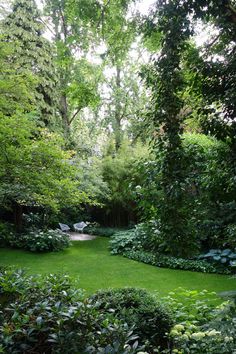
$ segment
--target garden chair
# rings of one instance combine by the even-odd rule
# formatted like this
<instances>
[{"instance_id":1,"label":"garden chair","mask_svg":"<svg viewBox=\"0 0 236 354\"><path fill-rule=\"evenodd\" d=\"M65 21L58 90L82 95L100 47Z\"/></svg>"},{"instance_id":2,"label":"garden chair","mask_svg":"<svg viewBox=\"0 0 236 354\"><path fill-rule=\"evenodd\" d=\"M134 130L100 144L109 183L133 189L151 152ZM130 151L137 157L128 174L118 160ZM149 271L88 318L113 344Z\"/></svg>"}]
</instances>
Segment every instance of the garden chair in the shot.
<instances>
[{"instance_id":1,"label":"garden chair","mask_svg":"<svg viewBox=\"0 0 236 354\"><path fill-rule=\"evenodd\" d=\"M67 224L59 223L59 228L60 226L61 231L66 232L70 231L70 228Z\"/></svg>"},{"instance_id":2,"label":"garden chair","mask_svg":"<svg viewBox=\"0 0 236 354\"><path fill-rule=\"evenodd\" d=\"M82 221L83 222L75 223L73 226L75 231L80 232L80 231L83 232L83 230L87 225L87 223L86 223Z\"/></svg>"}]
</instances>

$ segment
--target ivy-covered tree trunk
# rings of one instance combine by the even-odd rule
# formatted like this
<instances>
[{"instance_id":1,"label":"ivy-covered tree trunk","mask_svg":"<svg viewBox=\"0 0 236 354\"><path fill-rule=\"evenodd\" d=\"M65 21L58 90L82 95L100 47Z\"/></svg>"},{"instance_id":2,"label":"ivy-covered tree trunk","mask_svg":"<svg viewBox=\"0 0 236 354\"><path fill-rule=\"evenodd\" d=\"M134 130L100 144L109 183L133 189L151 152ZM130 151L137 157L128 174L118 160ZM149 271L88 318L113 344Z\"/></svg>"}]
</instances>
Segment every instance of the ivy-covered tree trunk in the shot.
<instances>
[{"instance_id":1,"label":"ivy-covered tree trunk","mask_svg":"<svg viewBox=\"0 0 236 354\"><path fill-rule=\"evenodd\" d=\"M159 221L162 242L161 249L171 254L183 256L190 253L194 247L193 239L188 234L188 221L186 218L184 202L185 195L184 156L181 139L182 130L181 111L183 104L181 98L181 92L183 84L182 74L180 65L181 59L181 53L184 49L185 41L189 35L188 25L186 29L187 16L186 9L181 7L180 1L176 0L167 4L162 1L158 2L158 13L159 17L158 30L161 34L162 40L162 46L161 53L158 53L157 58L154 62L153 71L153 75L147 83L151 86L153 92L152 101L154 133L154 143L157 159L159 154L163 155L163 162L160 168L163 197L159 205L157 217ZM161 246L158 242L157 249Z\"/></svg>"}]
</instances>

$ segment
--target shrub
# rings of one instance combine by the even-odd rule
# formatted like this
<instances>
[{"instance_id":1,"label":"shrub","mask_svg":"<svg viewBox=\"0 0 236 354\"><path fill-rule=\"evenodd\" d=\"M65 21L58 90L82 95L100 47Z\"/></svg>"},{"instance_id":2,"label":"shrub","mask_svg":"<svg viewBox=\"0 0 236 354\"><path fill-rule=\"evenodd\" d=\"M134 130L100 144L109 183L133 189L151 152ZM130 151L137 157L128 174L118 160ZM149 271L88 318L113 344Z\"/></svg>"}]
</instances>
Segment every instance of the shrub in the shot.
<instances>
[{"instance_id":1,"label":"shrub","mask_svg":"<svg viewBox=\"0 0 236 354\"><path fill-rule=\"evenodd\" d=\"M235 352L236 344L236 329L235 325L236 307L235 301L228 301L216 306L214 305L216 298L211 298L215 296L213 293L209 293L205 290L200 293L196 291L186 291L182 289L176 294L172 293L167 297L162 299L167 305L171 307L174 316L177 323L171 330L170 335L173 341L174 350L164 352L167 353L187 353L196 354L209 353L216 354L220 353L227 354L231 354Z\"/></svg>"},{"instance_id":2,"label":"shrub","mask_svg":"<svg viewBox=\"0 0 236 354\"><path fill-rule=\"evenodd\" d=\"M8 238L8 242L10 246L19 248L23 248L32 252L42 252L59 251L70 246L70 238L68 234L64 233L59 230L53 230L43 231L37 230L35 231L31 231L27 234L23 235L18 235L12 236Z\"/></svg>"},{"instance_id":3,"label":"shrub","mask_svg":"<svg viewBox=\"0 0 236 354\"><path fill-rule=\"evenodd\" d=\"M103 313L113 313L117 319L121 319L126 322L131 326L134 325L134 331L138 334L139 338L140 344L144 345L146 350L150 350L160 348L167 348L168 344L166 333L169 333L171 327L173 322L170 313L166 307L157 302L155 298L146 291L142 289L128 288L121 288L123 289L118 289L99 291L91 297L91 301L95 305L97 309Z\"/></svg>"},{"instance_id":4,"label":"shrub","mask_svg":"<svg viewBox=\"0 0 236 354\"><path fill-rule=\"evenodd\" d=\"M226 249L222 250L218 249L212 249L207 253L199 256L199 259L204 259L208 261L213 263L218 264L222 267L224 266L228 266L232 268L232 271L236 266L236 253L234 252L230 249Z\"/></svg>"},{"instance_id":5,"label":"shrub","mask_svg":"<svg viewBox=\"0 0 236 354\"><path fill-rule=\"evenodd\" d=\"M231 224L227 226L225 230L224 241L224 246L228 247L229 248L235 248L236 251L236 226L235 224Z\"/></svg>"},{"instance_id":6,"label":"shrub","mask_svg":"<svg viewBox=\"0 0 236 354\"><path fill-rule=\"evenodd\" d=\"M135 229L131 229L131 230L124 231L114 234L110 241L110 245L111 253L114 254L121 254L124 252L133 248L139 248L139 246Z\"/></svg>"},{"instance_id":7,"label":"shrub","mask_svg":"<svg viewBox=\"0 0 236 354\"><path fill-rule=\"evenodd\" d=\"M158 230L154 227L152 220L151 222L144 224L144 223L136 225L134 229L120 231L116 233L111 237L110 244L111 254L120 254L131 249L135 250L139 250L145 248L152 248L152 241L151 234L158 234Z\"/></svg>"},{"instance_id":8,"label":"shrub","mask_svg":"<svg viewBox=\"0 0 236 354\"><path fill-rule=\"evenodd\" d=\"M7 238L13 236L14 234L14 226L12 224L4 222L0 222L0 247L6 246L7 242Z\"/></svg>"},{"instance_id":9,"label":"shrub","mask_svg":"<svg viewBox=\"0 0 236 354\"><path fill-rule=\"evenodd\" d=\"M116 233L120 231L124 231L122 229L116 228L100 227L92 226L88 225L84 230L84 232L89 234L99 236L105 237L109 237L113 236Z\"/></svg>"},{"instance_id":10,"label":"shrub","mask_svg":"<svg viewBox=\"0 0 236 354\"><path fill-rule=\"evenodd\" d=\"M136 340L137 336L133 335L131 327L116 318L111 314L104 314L100 312L88 301L84 299L80 290L75 290L72 285L70 278L66 276L55 275L50 275L45 277L35 276L28 277L21 271L2 271L0 279L0 299L7 295L11 294L11 299L4 303L0 304L0 316L2 316L0 324L0 341L3 352L15 354L20 353L36 353L40 354L63 353L135 353L135 349L138 345Z\"/></svg>"},{"instance_id":11,"label":"shrub","mask_svg":"<svg viewBox=\"0 0 236 354\"><path fill-rule=\"evenodd\" d=\"M152 239L159 237L158 229L152 220L151 222L137 225L134 229L116 233L112 237L110 241L110 249L112 254L120 254L128 258L148 264L160 267L166 268L188 270L209 273L229 274L233 271L233 267L228 267L221 264L214 263L210 263L205 260L199 259L189 259L179 258L163 254L152 249Z\"/></svg>"},{"instance_id":12,"label":"shrub","mask_svg":"<svg viewBox=\"0 0 236 354\"><path fill-rule=\"evenodd\" d=\"M179 258L174 257L156 253L141 251L143 250L127 250L122 254L127 258L155 266L166 268L186 270L201 272L208 273L212 273L229 274L231 273L230 269L218 267L205 261L201 260L194 260Z\"/></svg>"},{"instance_id":13,"label":"shrub","mask_svg":"<svg viewBox=\"0 0 236 354\"><path fill-rule=\"evenodd\" d=\"M28 229L31 228L40 228L44 224L44 220L43 213L35 212L30 212L28 213L23 213L22 218L23 216L23 222L24 228Z\"/></svg>"}]
</instances>

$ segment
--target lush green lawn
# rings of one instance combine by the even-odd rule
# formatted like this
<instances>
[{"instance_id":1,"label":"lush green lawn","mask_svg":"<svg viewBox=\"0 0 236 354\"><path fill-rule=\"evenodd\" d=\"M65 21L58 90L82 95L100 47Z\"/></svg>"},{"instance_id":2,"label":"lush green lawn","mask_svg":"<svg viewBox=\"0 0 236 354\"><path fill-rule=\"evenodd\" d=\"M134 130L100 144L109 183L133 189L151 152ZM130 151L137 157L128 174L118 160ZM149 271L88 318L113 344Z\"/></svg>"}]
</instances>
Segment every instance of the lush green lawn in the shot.
<instances>
[{"instance_id":1,"label":"lush green lawn","mask_svg":"<svg viewBox=\"0 0 236 354\"><path fill-rule=\"evenodd\" d=\"M80 286L85 289L90 293L100 288L129 286L142 287L152 291L159 291L162 295L179 287L183 287L189 289L196 289L200 290L205 289L218 292L236 289L236 279L221 275L205 274L194 272L173 270L154 267L140 263L118 256L110 256L108 249L108 239L100 237L93 241L74 241L72 247L62 252L45 254L34 254L26 251L5 249L0 249L0 265L15 265L19 267L27 268L30 273L48 273L61 272L70 274L74 278L78 278L80 282Z\"/></svg>"}]
</instances>

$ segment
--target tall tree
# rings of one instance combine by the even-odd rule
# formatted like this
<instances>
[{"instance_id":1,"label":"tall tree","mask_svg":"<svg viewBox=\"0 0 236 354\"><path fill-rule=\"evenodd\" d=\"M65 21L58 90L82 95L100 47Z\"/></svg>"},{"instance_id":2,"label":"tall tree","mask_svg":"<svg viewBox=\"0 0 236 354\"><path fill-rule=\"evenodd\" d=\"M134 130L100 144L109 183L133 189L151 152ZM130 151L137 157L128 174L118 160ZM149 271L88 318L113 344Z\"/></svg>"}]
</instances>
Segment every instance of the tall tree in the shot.
<instances>
[{"instance_id":1,"label":"tall tree","mask_svg":"<svg viewBox=\"0 0 236 354\"><path fill-rule=\"evenodd\" d=\"M110 89L110 108L108 113L110 116L110 122L114 132L116 151L117 151L121 145L122 139L122 120L126 118L127 113L129 89L125 83L125 78L126 72L125 68L128 61L128 57L131 46L135 39L136 35L136 24L133 19L128 17L129 5L135 0L128 0L124 1L122 0L116 1L112 0L104 4L102 11L102 15L100 23L102 37L107 51L103 54L107 65L114 73L109 83L108 91Z\"/></svg>"},{"instance_id":2,"label":"tall tree","mask_svg":"<svg viewBox=\"0 0 236 354\"><path fill-rule=\"evenodd\" d=\"M67 138L70 136L71 125L85 107L93 106L98 99L97 88L97 76L95 72L100 70L87 61L85 57L89 47L89 41L91 37L91 29L93 22L95 22L98 15L99 4L94 0L85 1L81 0L74 2L59 0L45 0L45 14L48 16L51 33L57 49L57 67L59 78L60 89L59 110L64 131ZM93 41L96 39L93 36Z\"/></svg>"},{"instance_id":3,"label":"tall tree","mask_svg":"<svg viewBox=\"0 0 236 354\"><path fill-rule=\"evenodd\" d=\"M200 19L207 22L212 22L221 30L220 37L227 39L223 45L229 54L234 50L233 39L235 32L235 10L232 2L216 0L210 2L206 1L177 0L169 2L160 0L157 4L154 20L147 23L148 32L157 36L161 49L157 54L147 79L148 85L153 88L152 102L153 106L152 121L155 131L153 135L156 150L164 156L164 161L161 167L161 181L163 197L159 207L160 229L168 252L181 255L189 254L191 246L195 246L191 232L188 228L188 220L184 200L188 191L184 174L185 168L181 137L183 128L182 124L184 118L183 109L185 105L184 96L186 85L183 69L183 60L190 36L194 34L194 27L190 22L190 18L195 20ZM235 91L233 87L236 80L232 68L236 66L231 65L232 60L226 54L223 66L213 60L211 65L207 59L204 66L207 77L203 81L204 94L209 103L214 103L217 96L222 105L222 110L229 119L235 111ZM229 69L227 76L223 76L219 69L221 66ZM221 95L224 90L225 95Z\"/></svg>"},{"instance_id":4,"label":"tall tree","mask_svg":"<svg viewBox=\"0 0 236 354\"><path fill-rule=\"evenodd\" d=\"M43 26L40 17L39 11L34 0L15 0L12 5L12 10L2 22L1 25L1 29L4 36L4 40L18 47L11 59L11 61L17 73L22 73L25 71L31 72L37 80L37 84L35 92L35 100L37 100L37 107L40 118L44 123L46 125L54 125L55 111L57 103L57 78L54 63L53 48L49 41L42 36L43 32Z\"/></svg>"},{"instance_id":5,"label":"tall tree","mask_svg":"<svg viewBox=\"0 0 236 354\"><path fill-rule=\"evenodd\" d=\"M0 179L1 183L0 192L0 206L12 211L14 216L14 220L17 230L21 231L23 207L39 207L50 210L57 211L64 207L68 207L72 205L78 205L83 202L88 202L88 197L86 193L80 189L78 174L76 167L69 163L72 153L63 151L63 140L57 135L45 129L37 129L36 123L32 120L30 116L18 114L10 117L0 115ZM37 140L35 137L35 132L37 132Z\"/></svg>"},{"instance_id":6,"label":"tall tree","mask_svg":"<svg viewBox=\"0 0 236 354\"><path fill-rule=\"evenodd\" d=\"M0 43L0 114L11 116L19 112L30 111L34 109L34 104L35 104L33 91L35 92L36 80L30 71L18 72L17 67L12 61L12 58L16 53L17 55L18 47L16 43L12 44L7 43L2 40Z\"/></svg>"},{"instance_id":7,"label":"tall tree","mask_svg":"<svg viewBox=\"0 0 236 354\"><path fill-rule=\"evenodd\" d=\"M86 192L82 191L79 182L82 178L75 166L69 162L73 153L63 151L64 145L62 138L46 129L38 127L34 114L24 112L34 112L36 103L34 99L32 92L34 92L37 82L30 71L18 72L12 63L11 58L18 49L5 42L0 42L0 156L0 207L12 211L16 227L19 232L21 228L23 207L28 206L32 207L39 206L52 210L57 211L63 206L88 201L87 195L88 187Z\"/></svg>"},{"instance_id":8,"label":"tall tree","mask_svg":"<svg viewBox=\"0 0 236 354\"><path fill-rule=\"evenodd\" d=\"M106 69L109 68L108 74L105 81L101 95L102 99L102 113L104 117L101 120L101 124L106 127L109 132L114 136L115 145L117 152L125 135L128 137L134 142L139 138L144 138L144 121L147 99L146 89L141 81L139 74L141 67L140 61L136 58L132 58L129 53L124 61L120 65L120 67L114 67L111 65L107 65Z\"/></svg>"},{"instance_id":9,"label":"tall tree","mask_svg":"<svg viewBox=\"0 0 236 354\"><path fill-rule=\"evenodd\" d=\"M167 4L163 1L159 1L157 9L158 13L158 29L162 36L162 45L161 52L158 56L153 65L153 70L147 80L153 91L152 100L153 113L152 116L154 127L160 131L154 134L154 142L157 153L161 152L164 156L162 167L162 180L163 198L160 204L158 213L161 234L166 245L166 250L172 253L183 254L190 251L187 245L187 234L186 230L187 222L184 210L183 190L184 182L184 176L183 155L181 137L182 132L180 111L183 106L180 93L181 93L183 83L180 66L181 62L181 53L183 52L185 41L190 34L185 22L188 22L186 10L177 0Z\"/></svg>"},{"instance_id":10,"label":"tall tree","mask_svg":"<svg viewBox=\"0 0 236 354\"><path fill-rule=\"evenodd\" d=\"M130 46L134 39L135 33L133 21L127 19L128 7L133 0L114 0L104 1L88 0L90 1L79 0L76 2L68 2L61 0L46 0L45 12L50 18L51 26L53 37L57 45L57 56L60 80L60 112L65 132L69 132L77 117L81 115L82 110L87 107L95 108L95 104L99 102L98 93L99 84L103 80L102 69L109 63L116 71L116 94L121 88L122 64L127 56ZM121 131L121 104L119 101L119 95L114 94L115 120L113 121L117 140L117 147L120 143ZM106 48L104 53L100 57L103 62L100 68L92 65L94 52L101 43ZM83 69L86 65L87 69Z\"/></svg>"}]
</instances>

